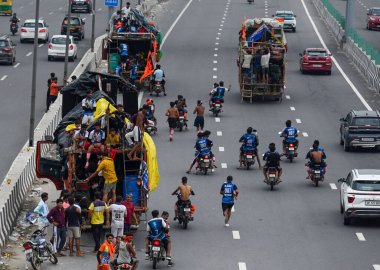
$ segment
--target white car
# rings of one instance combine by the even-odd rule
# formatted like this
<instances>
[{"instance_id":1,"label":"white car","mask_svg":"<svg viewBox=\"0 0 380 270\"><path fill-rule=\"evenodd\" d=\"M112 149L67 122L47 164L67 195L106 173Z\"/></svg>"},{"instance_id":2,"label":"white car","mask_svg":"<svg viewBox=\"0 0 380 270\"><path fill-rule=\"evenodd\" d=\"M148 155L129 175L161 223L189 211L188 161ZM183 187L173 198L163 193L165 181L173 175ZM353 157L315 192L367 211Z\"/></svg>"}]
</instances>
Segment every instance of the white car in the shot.
<instances>
[{"instance_id":1,"label":"white car","mask_svg":"<svg viewBox=\"0 0 380 270\"><path fill-rule=\"evenodd\" d=\"M284 21L283 29L286 30L292 30L292 32L296 32L296 15L291 11L282 10L280 11L276 11L275 15L272 15L273 17L283 19Z\"/></svg>"},{"instance_id":2,"label":"white car","mask_svg":"<svg viewBox=\"0 0 380 270\"><path fill-rule=\"evenodd\" d=\"M53 35L48 45L48 61L50 61L56 58L65 58L66 40L66 35ZM74 40L73 36L69 36L69 47L68 56L70 61L75 61L73 60L77 58L77 46L74 42Z\"/></svg>"},{"instance_id":3,"label":"white car","mask_svg":"<svg viewBox=\"0 0 380 270\"><path fill-rule=\"evenodd\" d=\"M353 218L380 218L380 169L353 169L348 175L346 179L344 178L338 180L341 182L340 195L340 210L344 217L344 225L350 225Z\"/></svg>"},{"instance_id":4,"label":"white car","mask_svg":"<svg viewBox=\"0 0 380 270\"><path fill-rule=\"evenodd\" d=\"M21 25L20 34L20 42L22 43L27 40L34 40L35 23L35 19L28 19ZM38 39L44 41L45 43L48 42L49 38L49 30L45 20L40 18L38 28Z\"/></svg>"}]
</instances>

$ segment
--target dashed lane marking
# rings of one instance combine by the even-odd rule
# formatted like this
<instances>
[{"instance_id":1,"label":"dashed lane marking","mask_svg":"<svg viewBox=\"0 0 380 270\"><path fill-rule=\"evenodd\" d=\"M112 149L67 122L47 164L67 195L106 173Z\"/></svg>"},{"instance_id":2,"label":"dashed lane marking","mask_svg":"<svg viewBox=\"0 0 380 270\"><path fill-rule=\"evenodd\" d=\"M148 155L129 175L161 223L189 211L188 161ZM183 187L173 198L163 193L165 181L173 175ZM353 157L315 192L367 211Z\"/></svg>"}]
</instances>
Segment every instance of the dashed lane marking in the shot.
<instances>
[{"instance_id":1,"label":"dashed lane marking","mask_svg":"<svg viewBox=\"0 0 380 270\"><path fill-rule=\"evenodd\" d=\"M216 34L221 35L221 33L219 32Z\"/></svg>"},{"instance_id":2,"label":"dashed lane marking","mask_svg":"<svg viewBox=\"0 0 380 270\"><path fill-rule=\"evenodd\" d=\"M219 147L219 151L222 152L224 152L224 147L220 146L222 147Z\"/></svg>"},{"instance_id":3,"label":"dashed lane marking","mask_svg":"<svg viewBox=\"0 0 380 270\"><path fill-rule=\"evenodd\" d=\"M102 9L103 8L98 8L98 11L101 11Z\"/></svg>"},{"instance_id":4,"label":"dashed lane marking","mask_svg":"<svg viewBox=\"0 0 380 270\"><path fill-rule=\"evenodd\" d=\"M84 21L88 18L85 18L87 17L83 18L83 22Z\"/></svg>"},{"instance_id":5,"label":"dashed lane marking","mask_svg":"<svg viewBox=\"0 0 380 270\"><path fill-rule=\"evenodd\" d=\"M218 48L214 48L215 51L218 51Z\"/></svg>"},{"instance_id":6,"label":"dashed lane marking","mask_svg":"<svg viewBox=\"0 0 380 270\"><path fill-rule=\"evenodd\" d=\"M23 9L25 7L21 6L20 5L20 9Z\"/></svg>"},{"instance_id":7,"label":"dashed lane marking","mask_svg":"<svg viewBox=\"0 0 380 270\"><path fill-rule=\"evenodd\" d=\"M225 24L220 24L220 27L223 27L224 25Z\"/></svg>"},{"instance_id":8,"label":"dashed lane marking","mask_svg":"<svg viewBox=\"0 0 380 270\"><path fill-rule=\"evenodd\" d=\"M213 71L217 71L217 68L213 68Z\"/></svg>"},{"instance_id":9,"label":"dashed lane marking","mask_svg":"<svg viewBox=\"0 0 380 270\"><path fill-rule=\"evenodd\" d=\"M227 167L227 163L221 163L221 168L226 169Z\"/></svg>"},{"instance_id":10,"label":"dashed lane marking","mask_svg":"<svg viewBox=\"0 0 380 270\"><path fill-rule=\"evenodd\" d=\"M295 111L295 107L290 107L291 112L292 111Z\"/></svg>"},{"instance_id":11,"label":"dashed lane marking","mask_svg":"<svg viewBox=\"0 0 380 270\"><path fill-rule=\"evenodd\" d=\"M37 46L40 48L44 46L44 45L45 44L41 44Z\"/></svg>"},{"instance_id":12,"label":"dashed lane marking","mask_svg":"<svg viewBox=\"0 0 380 270\"><path fill-rule=\"evenodd\" d=\"M220 28L217 30L221 31L224 29Z\"/></svg>"},{"instance_id":13,"label":"dashed lane marking","mask_svg":"<svg viewBox=\"0 0 380 270\"><path fill-rule=\"evenodd\" d=\"M239 231L232 231L233 239L238 239L236 240L240 239L240 235Z\"/></svg>"},{"instance_id":14,"label":"dashed lane marking","mask_svg":"<svg viewBox=\"0 0 380 270\"><path fill-rule=\"evenodd\" d=\"M242 262L238 262L238 266L239 270L247 270L246 263Z\"/></svg>"},{"instance_id":15,"label":"dashed lane marking","mask_svg":"<svg viewBox=\"0 0 380 270\"><path fill-rule=\"evenodd\" d=\"M51 15L55 12L49 12L49 15Z\"/></svg>"},{"instance_id":16,"label":"dashed lane marking","mask_svg":"<svg viewBox=\"0 0 380 270\"><path fill-rule=\"evenodd\" d=\"M296 123L300 124L301 123L302 123L301 119L296 119Z\"/></svg>"},{"instance_id":17,"label":"dashed lane marking","mask_svg":"<svg viewBox=\"0 0 380 270\"><path fill-rule=\"evenodd\" d=\"M60 7L57 9L61 10L64 8Z\"/></svg>"},{"instance_id":18,"label":"dashed lane marking","mask_svg":"<svg viewBox=\"0 0 380 270\"><path fill-rule=\"evenodd\" d=\"M366 241L365 237L364 237L363 233L358 232L357 234L356 232L356 235L359 241Z\"/></svg>"},{"instance_id":19,"label":"dashed lane marking","mask_svg":"<svg viewBox=\"0 0 380 270\"><path fill-rule=\"evenodd\" d=\"M7 77L7 75L4 75L0 80L2 81L6 79Z\"/></svg>"},{"instance_id":20,"label":"dashed lane marking","mask_svg":"<svg viewBox=\"0 0 380 270\"><path fill-rule=\"evenodd\" d=\"M221 22L222 24L226 22L224 21L223 19Z\"/></svg>"},{"instance_id":21,"label":"dashed lane marking","mask_svg":"<svg viewBox=\"0 0 380 270\"><path fill-rule=\"evenodd\" d=\"M217 60L214 60L213 63L216 64L218 63Z\"/></svg>"},{"instance_id":22,"label":"dashed lane marking","mask_svg":"<svg viewBox=\"0 0 380 270\"><path fill-rule=\"evenodd\" d=\"M219 117L215 117L215 122L220 122L220 118Z\"/></svg>"},{"instance_id":23,"label":"dashed lane marking","mask_svg":"<svg viewBox=\"0 0 380 270\"><path fill-rule=\"evenodd\" d=\"M337 190L337 186L333 183L330 183L330 186L332 190Z\"/></svg>"},{"instance_id":24,"label":"dashed lane marking","mask_svg":"<svg viewBox=\"0 0 380 270\"><path fill-rule=\"evenodd\" d=\"M214 44L217 46L220 44L217 42Z\"/></svg>"},{"instance_id":25,"label":"dashed lane marking","mask_svg":"<svg viewBox=\"0 0 380 270\"><path fill-rule=\"evenodd\" d=\"M213 75L213 79L217 79L217 75Z\"/></svg>"},{"instance_id":26,"label":"dashed lane marking","mask_svg":"<svg viewBox=\"0 0 380 270\"><path fill-rule=\"evenodd\" d=\"M221 38L217 37L216 36L216 40L219 40Z\"/></svg>"},{"instance_id":27,"label":"dashed lane marking","mask_svg":"<svg viewBox=\"0 0 380 270\"><path fill-rule=\"evenodd\" d=\"M16 68L21 64L19 63L18 63L13 66L15 68Z\"/></svg>"},{"instance_id":28,"label":"dashed lane marking","mask_svg":"<svg viewBox=\"0 0 380 270\"><path fill-rule=\"evenodd\" d=\"M306 132L302 132L302 134L304 137L308 137L308 133Z\"/></svg>"},{"instance_id":29,"label":"dashed lane marking","mask_svg":"<svg viewBox=\"0 0 380 270\"><path fill-rule=\"evenodd\" d=\"M217 131L217 136L222 136L222 131Z\"/></svg>"},{"instance_id":30,"label":"dashed lane marking","mask_svg":"<svg viewBox=\"0 0 380 270\"><path fill-rule=\"evenodd\" d=\"M25 55L28 56L32 55L32 52L29 52L29 53Z\"/></svg>"},{"instance_id":31,"label":"dashed lane marking","mask_svg":"<svg viewBox=\"0 0 380 270\"><path fill-rule=\"evenodd\" d=\"M290 99L290 96L288 95L285 96L286 99Z\"/></svg>"},{"instance_id":32,"label":"dashed lane marking","mask_svg":"<svg viewBox=\"0 0 380 270\"><path fill-rule=\"evenodd\" d=\"M214 57L217 57L218 55L219 54L214 54Z\"/></svg>"}]
</instances>

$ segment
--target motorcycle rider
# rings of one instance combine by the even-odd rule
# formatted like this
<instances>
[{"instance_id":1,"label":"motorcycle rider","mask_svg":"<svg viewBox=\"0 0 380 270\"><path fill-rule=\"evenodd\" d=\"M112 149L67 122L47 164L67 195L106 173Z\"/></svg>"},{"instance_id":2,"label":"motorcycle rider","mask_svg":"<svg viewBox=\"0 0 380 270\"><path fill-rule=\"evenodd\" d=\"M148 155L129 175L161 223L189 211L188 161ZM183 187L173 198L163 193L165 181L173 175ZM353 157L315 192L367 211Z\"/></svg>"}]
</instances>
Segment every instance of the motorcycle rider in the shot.
<instances>
[{"instance_id":1,"label":"motorcycle rider","mask_svg":"<svg viewBox=\"0 0 380 270\"><path fill-rule=\"evenodd\" d=\"M319 165L322 172L322 174L323 178L326 172L326 169L325 169L327 165L324 160L325 158L326 160L326 155L323 148L319 147L319 141L315 140L313 144L312 149L307 153L306 158L306 159L310 159L308 163L306 163L308 176L307 175L306 179L310 179L310 177L311 169L315 169L315 165Z\"/></svg>"},{"instance_id":2,"label":"motorcycle rider","mask_svg":"<svg viewBox=\"0 0 380 270\"><path fill-rule=\"evenodd\" d=\"M263 168L263 173L265 177L265 178L264 182L268 183L268 178L267 174L269 167L275 167L278 173L278 182L281 182L282 168L281 169L280 164L281 158L280 160L280 155L276 150L275 143L270 143L269 146L269 151L268 151L264 154L263 159L266 163Z\"/></svg>"},{"instance_id":3,"label":"motorcycle rider","mask_svg":"<svg viewBox=\"0 0 380 270\"><path fill-rule=\"evenodd\" d=\"M177 220L178 216L179 208L180 210L181 205L191 205L190 196L191 195L193 195L194 197L195 194L191 186L187 184L188 180L186 176L182 177L182 184L175 189L175 191L173 191L172 195L176 195L179 190L180 198L175 204L175 208L174 206L175 211L175 215L174 220Z\"/></svg>"},{"instance_id":4,"label":"motorcycle rider","mask_svg":"<svg viewBox=\"0 0 380 270\"><path fill-rule=\"evenodd\" d=\"M284 137L283 144L283 155L287 154L286 153L286 146L291 143L293 143L295 147L295 151L294 152L295 156L297 155L297 151L299 143L296 137L298 137L298 130L294 127L292 125L291 120L287 120L286 123L286 128L284 128L281 134L281 137Z\"/></svg>"},{"instance_id":5,"label":"motorcycle rider","mask_svg":"<svg viewBox=\"0 0 380 270\"><path fill-rule=\"evenodd\" d=\"M195 164L200 156L210 155L210 157L212 153L211 150L212 145L213 147L213 142L207 138L206 139L205 133L199 132L197 135L198 138L194 147L195 149L196 147L195 156L195 157L189 169L186 173L188 174L190 173L192 168Z\"/></svg>"},{"instance_id":6,"label":"motorcycle rider","mask_svg":"<svg viewBox=\"0 0 380 270\"><path fill-rule=\"evenodd\" d=\"M146 239L146 258L149 258L149 246L150 242L154 239L160 239L164 244L166 251L166 258L168 261L168 266L172 266L173 264L171 257L171 243L170 239L166 238L165 233L165 232L168 228L167 224L165 222L162 218L159 217L159 211L157 210L153 210L152 213L152 219L148 221L147 225L147 229L148 235Z\"/></svg>"},{"instance_id":7,"label":"motorcycle rider","mask_svg":"<svg viewBox=\"0 0 380 270\"><path fill-rule=\"evenodd\" d=\"M116 247L117 253L116 259L113 262L114 269L117 269L117 266L123 264L128 264L132 266L130 270L137 270L138 260L134 258L136 258L136 253L133 247L133 242L132 244L133 236L131 235L123 235L121 242L118 238Z\"/></svg>"},{"instance_id":8,"label":"motorcycle rider","mask_svg":"<svg viewBox=\"0 0 380 270\"><path fill-rule=\"evenodd\" d=\"M210 95L211 96L210 103L210 107L212 107L212 105L216 100L220 100L222 107L224 106L224 95L226 90L229 91L230 91L230 88L225 88L224 86L224 82L222 81L220 81L218 86L215 88L211 90ZM215 87L215 84L214 85Z\"/></svg>"},{"instance_id":9,"label":"motorcycle rider","mask_svg":"<svg viewBox=\"0 0 380 270\"><path fill-rule=\"evenodd\" d=\"M11 19L9 21L11 22L11 26L14 22L16 25L16 29L18 29L18 22L20 22L20 19L18 18L16 13L13 13L13 15Z\"/></svg>"},{"instance_id":10,"label":"motorcycle rider","mask_svg":"<svg viewBox=\"0 0 380 270\"><path fill-rule=\"evenodd\" d=\"M157 127L157 120L155 116L154 115L155 109L155 105L153 99L147 99L146 101L146 105L148 105L148 109L146 115L147 120L153 122L155 127Z\"/></svg>"},{"instance_id":11,"label":"motorcycle rider","mask_svg":"<svg viewBox=\"0 0 380 270\"><path fill-rule=\"evenodd\" d=\"M165 85L165 79L164 81L165 76L164 72L161 68L161 65L157 64L153 74L154 78L152 82L152 92L153 90L155 81L156 82L161 82L162 87L164 95L164 96L168 95L166 94ZM153 94L151 91L151 95Z\"/></svg>"},{"instance_id":12,"label":"motorcycle rider","mask_svg":"<svg viewBox=\"0 0 380 270\"><path fill-rule=\"evenodd\" d=\"M243 164L243 156L246 151L253 151L254 155L255 155L259 165L259 168L261 168L261 163L258 154L257 146L259 145L259 141L258 139L257 132L255 129L254 131L252 127L247 128L247 133L242 136L238 142L243 143L241 147L240 148L240 168L242 168Z\"/></svg>"}]
</instances>

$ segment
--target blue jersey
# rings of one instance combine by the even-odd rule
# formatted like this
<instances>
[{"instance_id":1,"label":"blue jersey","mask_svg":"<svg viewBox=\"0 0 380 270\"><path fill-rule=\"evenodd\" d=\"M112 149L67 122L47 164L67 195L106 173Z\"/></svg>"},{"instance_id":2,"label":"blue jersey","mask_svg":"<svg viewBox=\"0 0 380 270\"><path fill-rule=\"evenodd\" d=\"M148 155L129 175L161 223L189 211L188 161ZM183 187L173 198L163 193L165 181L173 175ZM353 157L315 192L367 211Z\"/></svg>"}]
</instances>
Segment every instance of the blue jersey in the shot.
<instances>
[{"instance_id":1,"label":"blue jersey","mask_svg":"<svg viewBox=\"0 0 380 270\"><path fill-rule=\"evenodd\" d=\"M234 203L234 192L237 188L237 186L235 184L227 182L226 182L222 185L221 190L221 191L223 195L222 199L222 203Z\"/></svg>"},{"instance_id":2,"label":"blue jersey","mask_svg":"<svg viewBox=\"0 0 380 270\"><path fill-rule=\"evenodd\" d=\"M209 139L203 138L202 139L198 139L196 143L196 149L202 156L206 155L210 155L211 141Z\"/></svg>"},{"instance_id":3,"label":"blue jersey","mask_svg":"<svg viewBox=\"0 0 380 270\"><path fill-rule=\"evenodd\" d=\"M285 142L288 143L295 143L296 141L296 136L298 132L296 128L292 127L288 127L284 129L283 132L282 132L285 138Z\"/></svg>"},{"instance_id":4,"label":"blue jersey","mask_svg":"<svg viewBox=\"0 0 380 270\"><path fill-rule=\"evenodd\" d=\"M120 55L123 56L128 56L128 45L124 43L121 43L119 46L120 51Z\"/></svg>"},{"instance_id":5,"label":"blue jersey","mask_svg":"<svg viewBox=\"0 0 380 270\"><path fill-rule=\"evenodd\" d=\"M162 240L165 236L165 231L164 231L166 224L163 220L162 218L153 218L148 222L147 229L148 232L150 237L153 238L158 238Z\"/></svg>"},{"instance_id":6,"label":"blue jersey","mask_svg":"<svg viewBox=\"0 0 380 270\"><path fill-rule=\"evenodd\" d=\"M242 148L242 150L246 151L249 150L255 150L257 145L257 143L256 136L253 134L245 134L241 137L240 141L244 142L243 143Z\"/></svg>"},{"instance_id":7,"label":"blue jersey","mask_svg":"<svg viewBox=\"0 0 380 270\"><path fill-rule=\"evenodd\" d=\"M132 79L136 79L137 77L137 72L138 68L137 65L134 64L132 65L131 66L130 78Z\"/></svg>"},{"instance_id":8,"label":"blue jersey","mask_svg":"<svg viewBox=\"0 0 380 270\"><path fill-rule=\"evenodd\" d=\"M225 92L225 88L223 87L217 87L216 91L214 95L214 97L224 97Z\"/></svg>"},{"instance_id":9,"label":"blue jersey","mask_svg":"<svg viewBox=\"0 0 380 270\"><path fill-rule=\"evenodd\" d=\"M120 76L121 76L122 68L122 67L118 65L115 69L115 73Z\"/></svg>"}]
</instances>

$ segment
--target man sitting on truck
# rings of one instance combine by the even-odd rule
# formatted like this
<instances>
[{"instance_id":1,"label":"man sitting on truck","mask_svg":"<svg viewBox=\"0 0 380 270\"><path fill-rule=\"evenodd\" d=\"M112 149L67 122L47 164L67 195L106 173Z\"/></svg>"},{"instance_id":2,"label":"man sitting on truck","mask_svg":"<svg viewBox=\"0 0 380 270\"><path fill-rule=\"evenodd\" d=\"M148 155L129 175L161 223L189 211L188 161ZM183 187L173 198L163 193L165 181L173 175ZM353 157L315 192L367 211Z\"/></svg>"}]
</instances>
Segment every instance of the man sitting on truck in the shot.
<instances>
[{"instance_id":1,"label":"man sitting on truck","mask_svg":"<svg viewBox=\"0 0 380 270\"><path fill-rule=\"evenodd\" d=\"M82 108L83 112L82 124L90 125L94 120L94 113L96 110L96 103L95 99L92 98L92 94L93 94L92 90L87 90L87 96L82 101Z\"/></svg>"},{"instance_id":2,"label":"man sitting on truck","mask_svg":"<svg viewBox=\"0 0 380 270\"><path fill-rule=\"evenodd\" d=\"M96 123L95 125L95 129L91 131L89 135L89 139L91 144L88 149L88 151L86 157L86 163L85 168L87 169L89 165L89 160L91 156L92 151L95 149L100 149L100 151L104 151L104 144L103 146L105 139L105 133L102 129L101 131L101 125L100 123Z\"/></svg>"},{"instance_id":3,"label":"man sitting on truck","mask_svg":"<svg viewBox=\"0 0 380 270\"><path fill-rule=\"evenodd\" d=\"M74 142L76 143L76 147L79 148L84 149L85 147L86 141L87 141L89 136L89 132L87 131L87 127L89 127L85 124L82 124L80 130L77 130L74 135Z\"/></svg>"}]
</instances>

